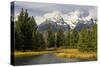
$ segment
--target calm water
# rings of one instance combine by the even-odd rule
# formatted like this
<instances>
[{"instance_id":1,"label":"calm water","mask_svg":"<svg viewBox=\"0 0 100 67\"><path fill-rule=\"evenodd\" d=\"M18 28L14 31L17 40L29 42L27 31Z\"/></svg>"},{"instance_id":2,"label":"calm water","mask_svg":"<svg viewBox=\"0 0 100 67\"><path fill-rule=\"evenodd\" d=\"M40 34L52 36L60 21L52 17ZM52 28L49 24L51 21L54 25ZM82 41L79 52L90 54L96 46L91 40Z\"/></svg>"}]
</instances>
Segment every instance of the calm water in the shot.
<instances>
[{"instance_id":1,"label":"calm water","mask_svg":"<svg viewBox=\"0 0 100 67\"><path fill-rule=\"evenodd\" d=\"M44 55L33 57L29 57L21 58L17 58L15 61L15 65L28 65L41 64L47 64L56 63L60 63L73 62L78 62L79 60L80 59L70 58L59 58L52 54L44 54Z\"/></svg>"}]
</instances>

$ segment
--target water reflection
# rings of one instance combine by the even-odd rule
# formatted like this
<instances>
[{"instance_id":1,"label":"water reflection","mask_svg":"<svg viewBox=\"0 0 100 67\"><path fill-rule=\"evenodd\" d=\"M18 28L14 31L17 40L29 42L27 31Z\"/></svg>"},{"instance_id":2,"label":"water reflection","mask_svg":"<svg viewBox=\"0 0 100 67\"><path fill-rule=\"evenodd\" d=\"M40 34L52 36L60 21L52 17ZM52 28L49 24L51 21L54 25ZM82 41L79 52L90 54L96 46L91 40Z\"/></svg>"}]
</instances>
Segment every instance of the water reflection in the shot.
<instances>
[{"instance_id":1,"label":"water reflection","mask_svg":"<svg viewBox=\"0 0 100 67\"><path fill-rule=\"evenodd\" d=\"M46 54L42 55L34 57L29 57L21 58L17 58L15 61L15 65L26 65L39 64L47 64L56 63L60 63L71 62L75 62L79 61L79 59L73 58L59 58L52 54Z\"/></svg>"}]
</instances>

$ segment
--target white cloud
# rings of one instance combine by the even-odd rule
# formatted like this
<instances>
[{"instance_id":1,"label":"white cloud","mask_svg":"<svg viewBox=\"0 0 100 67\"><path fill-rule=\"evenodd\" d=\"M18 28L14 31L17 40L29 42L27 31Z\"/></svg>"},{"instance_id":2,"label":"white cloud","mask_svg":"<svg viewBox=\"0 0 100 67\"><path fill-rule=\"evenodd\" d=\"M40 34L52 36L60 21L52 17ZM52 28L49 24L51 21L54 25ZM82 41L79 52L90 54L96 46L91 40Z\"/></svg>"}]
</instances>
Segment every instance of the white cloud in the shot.
<instances>
[{"instance_id":1,"label":"white cloud","mask_svg":"<svg viewBox=\"0 0 100 67\"><path fill-rule=\"evenodd\" d=\"M50 13L47 13L42 16L36 16L35 19L37 23L37 25L38 25L45 21L46 19L51 20L55 22L56 22L57 19L61 19L62 17L61 18L62 13L56 10Z\"/></svg>"},{"instance_id":2,"label":"white cloud","mask_svg":"<svg viewBox=\"0 0 100 67\"><path fill-rule=\"evenodd\" d=\"M40 16L36 16L35 18L37 25L38 25L45 21L45 18Z\"/></svg>"},{"instance_id":3,"label":"white cloud","mask_svg":"<svg viewBox=\"0 0 100 67\"><path fill-rule=\"evenodd\" d=\"M98 12L94 9L90 9L92 10L89 10L89 15L85 17L80 17L81 13L79 10L74 11L64 14L63 15L60 11L56 11L58 10L48 13L47 13L42 16L36 16L35 19L37 23L37 25L41 24L43 22L47 19L51 19L52 21L56 21L58 19L63 18L66 23L69 24L72 29L75 27L78 21L78 19L82 20L86 21L84 20L89 20L91 18L96 18L97 16L96 12Z\"/></svg>"},{"instance_id":4,"label":"white cloud","mask_svg":"<svg viewBox=\"0 0 100 67\"><path fill-rule=\"evenodd\" d=\"M82 15L82 19L86 20L87 18L87 20L91 18L91 17L96 18L97 16L97 8L94 6L83 6L79 5L81 6L77 5L73 5L61 4L57 4L43 3L39 3L33 2L35 3L27 2L29 3L25 2L20 2L16 1L15 4L15 12L18 13L19 13L21 8L27 9L29 14L29 16L34 16L36 21L38 25L42 23L44 21L46 20L44 19L50 19L54 21L55 21L59 18L62 18L62 16L64 20L68 23L73 22L73 23L77 22L78 18L79 20L80 15ZM17 20L17 14L15 14L15 20ZM83 12L85 16L86 16L88 17L83 17L82 12ZM87 12L87 11L89 11L89 16ZM57 11L54 11L55 10ZM71 22L68 22L69 21Z\"/></svg>"},{"instance_id":5,"label":"white cloud","mask_svg":"<svg viewBox=\"0 0 100 67\"><path fill-rule=\"evenodd\" d=\"M81 17L80 19L81 11L78 10L67 13L67 11L65 14L60 12L61 11L55 10L53 11L45 14L42 16L36 16L34 17L38 26L40 24L42 23L47 19L49 19L55 22L56 20L57 22L57 19L63 18L66 23L70 25L71 25L72 28L74 28L76 23L78 22L78 19L87 20L91 19L92 18L97 18L97 8L94 8L89 10L89 15L85 17ZM19 13L15 13L14 21L15 20L19 19L18 18Z\"/></svg>"},{"instance_id":6,"label":"white cloud","mask_svg":"<svg viewBox=\"0 0 100 67\"><path fill-rule=\"evenodd\" d=\"M63 19L66 21L70 21L74 23L80 18L80 11L78 10L74 11L73 11L67 14L65 14L63 15Z\"/></svg>"},{"instance_id":7,"label":"white cloud","mask_svg":"<svg viewBox=\"0 0 100 67\"><path fill-rule=\"evenodd\" d=\"M80 15L80 11L78 10L65 14L63 14L59 11L56 10L50 13L47 13L42 16L36 16L35 19L37 23L37 25L41 24L42 23L47 19L49 19L55 22L60 19L63 18L66 23L70 25L72 26L70 27L75 27L75 21L77 23L78 18L79 20ZM73 23L72 24L72 22L73 22Z\"/></svg>"},{"instance_id":8,"label":"white cloud","mask_svg":"<svg viewBox=\"0 0 100 67\"><path fill-rule=\"evenodd\" d=\"M14 16L14 21L17 21L18 19L19 13L15 13Z\"/></svg>"},{"instance_id":9,"label":"white cloud","mask_svg":"<svg viewBox=\"0 0 100 67\"><path fill-rule=\"evenodd\" d=\"M63 14L59 11L55 10L57 11L50 12L52 13L47 13L42 16L36 16L35 19L37 23L38 24L42 23L42 22L46 20L44 19L50 19L54 21L56 21L58 19L63 18L65 20L63 21L68 21L75 22L79 19L80 15L80 11L78 10L71 12L67 14Z\"/></svg>"},{"instance_id":10,"label":"white cloud","mask_svg":"<svg viewBox=\"0 0 100 67\"><path fill-rule=\"evenodd\" d=\"M96 19L97 17L97 8L94 8L89 10L89 15L88 16L83 18L85 20L90 20L91 18Z\"/></svg>"}]
</instances>

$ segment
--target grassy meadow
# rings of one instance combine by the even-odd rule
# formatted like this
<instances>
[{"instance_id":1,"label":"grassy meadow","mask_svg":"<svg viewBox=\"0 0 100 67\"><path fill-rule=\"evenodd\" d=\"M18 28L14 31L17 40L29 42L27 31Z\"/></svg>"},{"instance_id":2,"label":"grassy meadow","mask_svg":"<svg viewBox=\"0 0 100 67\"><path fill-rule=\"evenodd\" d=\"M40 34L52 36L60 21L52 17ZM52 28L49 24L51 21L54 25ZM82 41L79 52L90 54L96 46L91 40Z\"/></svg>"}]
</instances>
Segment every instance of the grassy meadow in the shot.
<instances>
[{"instance_id":1,"label":"grassy meadow","mask_svg":"<svg viewBox=\"0 0 100 67\"><path fill-rule=\"evenodd\" d=\"M65 49L59 48L55 50L38 51L26 51L28 52L15 51L14 54L15 58L28 57L33 56L33 57L45 54L53 54L58 57L61 58L77 58L84 61L85 60L96 60L97 58L97 53L96 52L86 51L80 51L77 49Z\"/></svg>"}]
</instances>

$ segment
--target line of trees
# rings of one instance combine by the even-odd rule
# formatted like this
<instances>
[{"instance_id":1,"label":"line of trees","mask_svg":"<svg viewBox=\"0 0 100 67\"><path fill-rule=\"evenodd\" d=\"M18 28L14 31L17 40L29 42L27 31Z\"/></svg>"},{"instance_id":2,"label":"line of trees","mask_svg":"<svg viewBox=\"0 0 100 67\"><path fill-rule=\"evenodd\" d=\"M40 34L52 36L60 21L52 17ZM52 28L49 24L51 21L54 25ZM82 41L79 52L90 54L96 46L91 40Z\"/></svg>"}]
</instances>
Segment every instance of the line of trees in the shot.
<instances>
[{"instance_id":1,"label":"line of trees","mask_svg":"<svg viewBox=\"0 0 100 67\"><path fill-rule=\"evenodd\" d=\"M22 9L18 17L18 19L19 20L15 21L15 48L16 50L20 50L24 51L31 50L37 51L44 50L47 48L60 48L60 47L68 49L66 48L77 48L77 49L86 51L91 50L96 51L97 47L97 24L94 24L94 25L91 30L85 28L83 29L79 32L76 30L75 29L71 31L65 32L61 30L63 29L59 28L58 27L58 32L53 32L51 26L50 22L48 25L48 31L47 29L46 33L43 33L42 31L42 33L38 31L38 27L35 20L33 16L31 17L28 16L28 14L27 10L24 10Z\"/></svg>"},{"instance_id":2,"label":"line of trees","mask_svg":"<svg viewBox=\"0 0 100 67\"><path fill-rule=\"evenodd\" d=\"M37 25L33 16L31 17L28 16L27 10L23 11L25 10L22 9L19 16L18 15L18 19L15 23L15 49L18 50L24 50L22 51L31 50L40 50L44 48L45 48L44 40L42 34L41 33L37 31Z\"/></svg>"}]
</instances>

